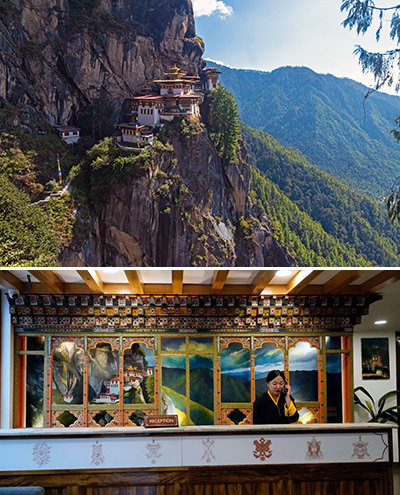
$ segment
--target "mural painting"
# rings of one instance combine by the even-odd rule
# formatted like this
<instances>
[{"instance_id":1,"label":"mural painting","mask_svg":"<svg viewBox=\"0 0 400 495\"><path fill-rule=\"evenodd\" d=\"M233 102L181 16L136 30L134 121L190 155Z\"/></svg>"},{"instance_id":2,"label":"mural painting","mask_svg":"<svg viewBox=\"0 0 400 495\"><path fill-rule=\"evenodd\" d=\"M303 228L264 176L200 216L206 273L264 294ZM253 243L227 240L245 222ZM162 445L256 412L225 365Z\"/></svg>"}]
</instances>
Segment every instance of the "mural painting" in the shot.
<instances>
[{"instance_id":1,"label":"mural painting","mask_svg":"<svg viewBox=\"0 0 400 495\"><path fill-rule=\"evenodd\" d=\"M374 379L378 380L390 378L389 367L389 349L388 338L362 338L361 341L362 365L362 380L369 380Z\"/></svg>"}]
</instances>

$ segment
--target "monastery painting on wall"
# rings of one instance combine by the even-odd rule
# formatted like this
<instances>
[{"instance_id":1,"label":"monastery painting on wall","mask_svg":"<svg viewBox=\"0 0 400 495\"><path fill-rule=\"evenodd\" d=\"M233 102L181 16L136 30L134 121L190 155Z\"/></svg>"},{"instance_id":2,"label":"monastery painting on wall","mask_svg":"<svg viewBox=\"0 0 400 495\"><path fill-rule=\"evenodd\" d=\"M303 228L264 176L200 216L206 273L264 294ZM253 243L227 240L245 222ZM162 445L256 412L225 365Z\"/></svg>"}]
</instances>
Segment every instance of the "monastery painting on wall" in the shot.
<instances>
[{"instance_id":1,"label":"monastery painting on wall","mask_svg":"<svg viewBox=\"0 0 400 495\"><path fill-rule=\"evenodd\" d=\"M362 363L362 380L368 380L375 379L373 380L390 379L389 364L389 359L388 338L363 338L361 341Z\"/></svg>"}]
</instances>

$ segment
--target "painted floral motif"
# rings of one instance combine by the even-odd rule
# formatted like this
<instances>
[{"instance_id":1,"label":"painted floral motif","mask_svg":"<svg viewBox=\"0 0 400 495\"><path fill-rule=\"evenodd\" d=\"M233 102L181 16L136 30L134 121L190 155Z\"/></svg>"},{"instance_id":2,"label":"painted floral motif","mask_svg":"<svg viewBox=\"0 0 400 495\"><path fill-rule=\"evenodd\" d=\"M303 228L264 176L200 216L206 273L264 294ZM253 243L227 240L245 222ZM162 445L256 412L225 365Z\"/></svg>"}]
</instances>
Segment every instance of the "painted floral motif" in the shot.
<instances>
[{"instance_id":1,"label":"painted floral motif","mask_svg":"<svg viewBox=\"0 0 400 495\"><path fill-rule=\"evenodd\" d=\"M105 460L105 458L103 452L103 445L96 441L96 443L92 445L92 454L91 458L92 460L91 464L98 465L104 464Z\"/></svg>"},{"instance_id":2,"label":"painted floral motif","mask_svg":"<svg viewBox=\"0 0 400 495\"><path fill-rule=\"evenodd\" d=\"M363 459L367 457L371 457L367 450L368 442L363 442L360 434L358 441L354 443L353 444L354 450L352 456L352 458Z\"/></svg>"},{"instance_id":3,"label":"painted floral motif","mask_svg":"<svg viewBox=\"0 0 400 495\"><path fill-rule=\"evenodd\" d=\"M204 451L203 455L201 459L207 461L205 462L210 463L212 459L216 459L213 452L215 441L208 438L207 439L202 441L202 446L203 444Z\"/></svg>"},{"instance_id":4,"label":"painted floral motif","mask_svg":"<svg viewBox=\"0 0 400 495\"><path fill-rule=\"evenodd\" d=\"M47 444L43 442L34 445L32 454L33 456L33 461L38 465L36 466L40 467L49 463L50 461L50 446Z\"/></svg>"},{"instance_id":5,"label":"painted floral motif","mask_svg":"<svg viewBox=\"0 0 400 495\"><path fill-rule=\"evenodd\" d=\"M313 437L311 441L307 442L308 446L306 457L308 459L313 460L317 459L321 459L323 458L323 454L321 448L321 442L317 441L315 437Z\"/></svg>"},{"instance_id":6,"label":"painted floral motif","mask_svg":"<svg viewBox=\"0 0 400 495\"><path fill-rule=\"evenodd\" d=\"M261 460L262 461L264 461L272 456L272 451L270 448L271 444L271 440L266 440L262 437L261 436L260 440L255 440L253 443L255 447L254 451L253 452L254 457Z\"/></svg>"},{"instance_id":7,"label":"painted floral motif","mask_svg":"<svg viewBox=\"0 0 400 495\"><path fill-rule=\"evenodd\" d=\"M146 447L148 450L146 457L151 460L151 463L154 464L158 461L157 460L161 455L161 445L153 439L151 442L146 445Z\"/></svg>"}]
</instances>

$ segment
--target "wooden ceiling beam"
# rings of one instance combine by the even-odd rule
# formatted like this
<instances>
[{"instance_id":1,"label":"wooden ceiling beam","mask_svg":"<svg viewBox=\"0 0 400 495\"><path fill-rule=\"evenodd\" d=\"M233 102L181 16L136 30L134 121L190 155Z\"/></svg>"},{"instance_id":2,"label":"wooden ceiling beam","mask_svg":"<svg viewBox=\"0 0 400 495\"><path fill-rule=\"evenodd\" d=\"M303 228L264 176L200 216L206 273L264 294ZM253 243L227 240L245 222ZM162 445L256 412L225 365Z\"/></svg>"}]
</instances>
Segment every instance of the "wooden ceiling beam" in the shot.
<instances>
[{"instance_id":1,"label":"wooden ceiling beam","mask_svg":"<svg viewBox=\"0 0 400 495\"><path fill-rule=\"evenodd\" d=\"M77 270L86 283L63 283L51 270L31 270L30 272L39 282L32 282L31 293L42 294L50 293L83 294L101 293L106 294L141 294L170 295L174 294L197 295L208 295L213 292L222 295L259 295L265 287L269 290L267 295L304 295L337 294L362 295L372 292L378 292L388 285L400 279L400 270L387 270L377 271L373 277L361 284L351 284L366 271L342 270L323 285L309 283L316 278L322 270L314 270L301 280L298 272L287 285L269 285L275 272L271 270L261 270L257 275L252 284L243 284L229 285L225 283L228 270L217 270L224 273L216 274L212 285L192 284L183 284L180 291L181 282L180 275L175 277L175 282L167 284L142 284L139 279L137 271L126 269L125 274L130 283L103 283L95 278L94 274L85 270ZM26 290L27 284L18 279L8 270L0 270L0 284L6 289ZM182 270L176 270L177 274ZM177 285L174 290L173 284Z\"/></svg>"},{"instance_id":2,"label":"wooden ceiling beam","mask_svg":"<svg viewBox=\"0 0 400 495\"><path fill-rule=\"evenodd\" d=\"M307 270L300 270L292 279L287 286L287 295L296 295L302 292L319 274L323 272L323 270L313 270L309 274ZM304 272L308 273L304 277Z\"/></svg>"},{"instance_id":3,"label":"wooden ceiling beam","mask_svg":"<svg viewBox=\"0 0 400 495\"><path fill-rule=\"evenodd\" d=\"M384 270L378 273L364 283L360 285L360 294L366 294L370 292L377 292L383 289L387 286L390 285L400 279L400 269L395 270Z\"/></svg>"},{"instance_id":4,"label":"wooden ceiling beam","mask_svg":"<svg viewBox=\"0 0 400 495\"><path fill-rule=\"evenodd\" d=\"M129 289L132 294L144 294L144 287L142 283L140 281L137 270L124 270L124 273L129 283Z\"/></svg>"},{"instance_id":5,"label":"wooden ceiling beam","mask_svg":"<svg viewBox=\"0 0 400 495\"><path fill-rule=\"evenodd\" d=\"M39 281L45 289L44 292L51 293L64 293L64 284L54 272L50 270L31 270L29 273Z\"/></svg>"},{"instance_id":6,"label":"wooden ceiling beam","mask_svg":"<svg viewBox=\"0 0 400 495\"><path fill-rule=\"evenodd\" d=\"M183 270L172 270L172 292L175 294L182 294L183 290Z\"/></svg>"},{"instance_id":7,"label":"wooden ceiling beam","mask_svg":"<svg viewBox=\"0 0 400 495\"><path fill-rule=\"evenodd\" d=\"M15 289L20 291L24 289L24 283L14 275L10 272L7 270L0 270L0 285L6 289Z\"/></svg>"},{"instance_id":8,"label":"wooden ceiling beam","mask_svg":"<svg viewBox=\"0 0 400 495\"><path fill-rule=\"evenodd\" d=\"M225 285L226 280L229 274L229 270L216 270L212 284L211 288L211 292L214 293L221 292L223 289Z\"/></svg>"},{"instance_id":9,"label":"wooden ceiling beam","mask_svg":"<svg viewBox=\"0 0 400 495\"><path fill-rule=\"evenodd\" d=\"M364 295L360 293L360 285L349 285L340 290L336 291L333 293L326 293L324 285L314 285L310 284L303 289L298 295L308 296L313 295L351 295L355 296Z\"/></svg>"},{"instance_id":10,"label":"wooden ceiling beam","mask_svg":"<svg viewBox=\"0 0 400 495\"><path fill-rule=\"evenodd\" d=\"M90 271L88 270L77 270L78 273L84 281L90 290L91 292L98 293L103 293L104 285L103 281L100 278L98 274L95 270Z\"/></svg>"},{"instance_id":11,"label":"wooden ceiling beam","mask_svg":"<svg viewBox=\"0 0 400 495\"><path fill-rule=\"evenodd\" d=\"M265 289L274 277L276 273L276 270L260 270L254 279L249 289L249 294L254 295L260 295L263 290Z\"/></svg>"},{"instance_id":12,"label":"wooden ceiling beam","mask_svg":"<svg viewBox=\"0 0 400 495\"><path fill-rule=\"evenodd\" d=\"M323 285L323 294L335 294L339 293L343 291L345 292L350 284L358 278L359 278L362 273L362 270L343 270L334 276Z\"/></svg>"}]
</instances>

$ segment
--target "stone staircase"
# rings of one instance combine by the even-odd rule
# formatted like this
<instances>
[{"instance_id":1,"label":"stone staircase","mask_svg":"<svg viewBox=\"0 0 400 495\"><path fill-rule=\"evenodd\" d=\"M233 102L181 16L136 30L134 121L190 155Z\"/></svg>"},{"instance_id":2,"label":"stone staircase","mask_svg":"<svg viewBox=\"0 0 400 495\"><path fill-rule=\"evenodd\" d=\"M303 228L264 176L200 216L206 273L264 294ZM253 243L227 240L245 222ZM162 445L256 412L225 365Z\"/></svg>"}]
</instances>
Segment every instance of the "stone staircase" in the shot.
<instances>
[{"instance_id":1,"label":"stone staircase","mask_svg":"<svg viewBox=\"0 0 400 495\"><path fill-rule=\"evenodd\" d=\"M71 190L71 184L69 180L67 180L67 181L62 189L57 192L53 193L55 192L50 193L50 195L43 199L36 202L32 203L33 205L37 205L41 207L45 207L48 203L50 199L60 198L61 197L65 194L70 192Z\"/></svg>"}]
</instances>

